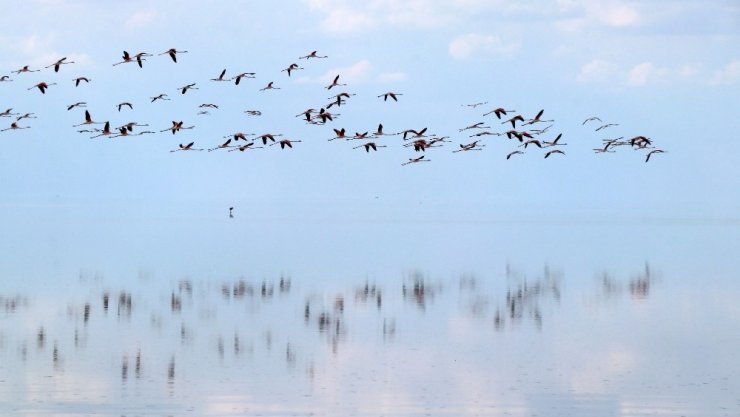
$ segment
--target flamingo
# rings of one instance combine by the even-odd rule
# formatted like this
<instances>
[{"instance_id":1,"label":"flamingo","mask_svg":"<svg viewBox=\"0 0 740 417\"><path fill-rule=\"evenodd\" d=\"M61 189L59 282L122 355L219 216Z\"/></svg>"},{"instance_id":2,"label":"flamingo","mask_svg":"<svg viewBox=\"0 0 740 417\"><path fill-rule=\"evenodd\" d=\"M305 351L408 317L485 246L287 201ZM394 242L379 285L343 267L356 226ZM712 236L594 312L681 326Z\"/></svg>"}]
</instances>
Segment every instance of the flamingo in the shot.
<instances>
[{"instance_id":1,"label":"flamingo","mask_svg":"<svg viewBox=\"0 0 740 417\"><path fill-rule=\"evenodd\" d=\"M63 57L54 63L44 68L48 68L52 67L54 68L54 72L58 72L61 66L61 65L74 63L74 61L66 61L67 57Z\"/></svg>"},{"instance_id":2,"label":"flamingo","mask_svg":"<svg viewBox=\"0 0 740 417\"><path fill-rule=\"evenodd\" d=\"M230 79L226 79L224 78L226 71L226 69L223 69L219 76L216 78L211 79L211 81L224 82L230 81Z\"/></svg>"},{"instance_id":3,"label":"flamingo","mask_svg":"<svg viewBox=\"0 0 740 417\"><path fill-rule=\"evenodd\" d=\"M167 98L167 94L163 93L153 97L149 97L151 98L151 103L155 102L157 100L164 100L168 101L171 99Z\"/></svg>"},{"instance_id":4,"label":"flamingo","mask_svg":"<svg viewBox=\"0 0 740 417\"><path fill-rule=\"evenodd\" d=\"M26 114L18 116L15 121L19 121L23 119L35 119L37 118L34 113L26 113Z\"/></svg>"},{"instance_id":5,"label":"flamingo","mask_svg":"<svg viewBox=\"0 0 740 417\"><path fill-rule=\"evenodd\" d=\"M230 146L232 139L230 138L222 144L216 147L208 149L207 151L210 152L218 149L233 148L238 147L236 146Z\"/></svg>"},{"instance_id":6,"label":"flamingo","mask_svg":"<svg viewBox=\"0 0 740 417\"><path fill-rule=\"evenodd\" d=\"M522 125L531 125L535 123L548 122L552 122L555 120L541 120L541 118L544 112L544 109L541 109L536 115L533 119L531 119Z\"/></svg>"},{"instance_id":7,"label":"flamingo","mask_svg":"<svg viewBox=\"0 0 740 417\"><path fill-rule=\"evenodd\" d=\"M386 101L389 97L395 101L397 102L398 101L397 96L404 95L400 93L389 92L387 92L383 94L377 96L378 98L383 97L383 100Z\"/></svg>"},{"instance_id":8,"label":"flamingo","mask_svg":"<svg viewBox=\"0 0 740 417\"><path fill-rule=\"evenodd\" d=\"M204 103L199 105L199 108L212 108L217 109L219 108L218 105L210 103Z\"/></svg>"},{"instance_id":9,"label":"flamingo","mask_svg":"<svg viewBox=\"0 0 740 417\"><path fill-rule=\"evenodd\" d=\"M262 114L259 110L246 110L243 112L247 114L250 116L258 116Z\"/></svg>"},{"instance_id":10,"label":"flamingo","mask_svg":"<svg viewBox=\"0 0 740 417\"><path fill-rule=\"evenodd\" d=\"M544 158L548 158L550 155L555 154L560 154L565 155L565 154L562 150L556 149L557 150L552 150L547 152L544 156Z\"/></svg>"},{"instance_id":11,"label":"flamingo","mask_svg":"<svg viewBox=\"0 0 740 417\"><path fill-rule=\"evenodd\" d=\"M500 136L504 134L500 133L487 131L483 131L468 136L471 137L478 137L482 136L491 135Z\"/></svg>"},{"instance_id":12,"label":"flamingo","mask_svg":"<svg viewBox=\"0 0 740 417\"><path fill-rule=\"evenodd\" d=\"M598 131L611 127L620 125L617 123L606 123L608 124L604 124L595 129L595 131Z\"/></svg>"},{"instance_id":13,"label":"flamingo","mask_svg":"<svg viewBox=\"0 0 740 417\"><path fill-rule=\"evenodd\" d=\"M299 59L307 59L307 60L311 58L326 58L329 56L321 56L317 55L317 51L313 51L302 57L299 57Z\"/></svg>"},{"instance_id":14,"label":"flamingo","mask_svg":"<svg viewBox=\"0 0 740 417\"><path fill-rule=\"evenodd\" d=\"M490 128L490 126L483 126L484 122L479 122L474 124L458 130L460 131L458 132L462 132L466 130L477 129Z\"/></svg>"},{"instance_id":15,"label":"flamingo","mask_svg":"<svg viewBox=\"0 0 740 417\"><path fill-rule=\"evenodd\" d=\"M231 149L227 152L232 152L236 150L243 152L250 149L254 149L263 148L258 146L254 146L255 142L251 142L244 145L236 147L235 149Z\"/></svg>"},{"instance_id":16,"label":"flamingo","mask_svg":"<svg viewBox=\"0 0 740 417\"><path fill-rule=\"evenodd\" d=\"M27 89L30 90L31 90L35 88L38 88L41 93L44 94L46 90L49 86L56 85L56 83L51 83L41 82Z\"/></svg>"},{"instance_id":17,"label":"flamingo","mask_svg":"<svg viewBox=\"0 0 740 417\"><path fill-rule=\"evenodd\" d=\"M514 112L517 110L507 110L503 108L500 107L483 114L483 116L485 116L494 113L498 119L501 119L501 115L508 115L506 114L510 112Z\"/></svg>"},{"instance_id":18,"label":"flamingo","mask_svg":"<svg viewBox=\"0 0 740 417\"><path fill-rule=\"evenodd\" d=\"M466 107L475 108L479 106L487 104L489 102L485 101L487 102L479 102L468 104L467 104L460 105Z\"/></svg>"},{"instance_id":19,"label":"flamingo","mask_svg":"<svg viewBox=\"0 0 740 417\"><path fill-rule=\"evenodd\" d=\"M86 102L77 102L67 106L67 111L77 107L86 107Z\"/></svg>"},{"instance_id":20,"label":"flamingo","mask_svg":"<svg viewBox=\"0 0 740 417\"><path fill-rule=\"evenodd\" d=\"M460 144L460 149L452 151L454 153L467 151L476 150L482 150L483 145L478 145L478 140L475 141L467 144Z\"/></svg>"},{"instance_id":21,"label":"flamingo","mask_svg":"<svg viewBox=\"0 0 740 417\"><path fill-rule=\"evenodd\" d=\"M179 88L181 90L181 94L183 94L183 95L189 90L199 90L197 89L199 88L195 87L196 83L191 83Z\"/></svg>"},{"instance_id":22,"label":"flamingo","mask_svg":"<svg viewBox=\"0 0 740 417\"><path fill-rule=\"evenodd\" d=\"M85 121L79 124L75 125L73 125L73 127L77 127L85 125L96 124L102 124L102 122L94 122L92 119L90 112L87 110L85 110Z\"/></svg>"},{"instance_id":23,"label":"flamingo","mask_svg":"<svg viewBox=\"0 0 740 417\"><path fill-rule=\"evenodd\" d=\"M11 72L17 74L18 74L26 72L38 72L41 70L31 70L29 65L26 65L21 68Z\"/></svg>"},{"instance_id":24,"label":"flamingo","mask_svg":"<svg viewBox=\"0 0 740 417\"><path fill-rule=\"evenodd\" d=\"M506 158L508 161L513 155L520 154L524 154L524 152L523 151L515 150L507 155Z\"/></svg>"},{"instance_id":25,"label":"flamingo","mask_svg":"<svg viewBox=\"0 0 740 417\"><path fill-rule=\"evenodd\" d=\"M12 81L8 75L4 75L0 77L0 82L8 82Z\"/></svg>"},{"instance_id":26,"label":"flamingo","mask_svg":"<svg viewBox=\"0 0 740 417\"><path fill-rule=\"evenodd\" d=\"M183 50L178 51L178 50L174 48L170 48L170 49L164 52L159 54L160 56L165 54L169 55L173 62L177 63L177 54L180 53L188 53L188 51L181 51Z\"/></svg>"},{"instance_id":27,"label":"flamingo","mask_svg":"<svg viewBox=\"0 0 740 417\"><path fill-rule=\"evenodd\" d=\"M524 120L523 116L519 115L517 115L507 120L502 122L501 124L509 123L509 121L512 125L512 128L516 128L515 124L517 121L522 122L524 122Z\"/></svg>"},{"instance_id":28,"label":"flamingo","mask_svg":"<svg viewBox=\"0 0 740 417\"><path fill-rule=\"evenodd\" d=\"M260 139L261 139L263 143L263 145L266 145L268 139L272 141L273 142L275 142L275 137L279 137L283 135L281 134L276 134L266 133L256 137Z\"/></svg>"},{"instance_id":29,"label":"flamingo","mask_svg":"<svg viewBox=\"0 0 740 417\"><path fill-rule=\"evenodd\" d=\"M280 141L276 143L273 143L269 146L272 146L278 144L280 145L281 149L284 149L287 145L287 147L292 148L292 143L301 142L301 140L295 140L283 139L285 140L280 140Z\"/></svg>"},{"instance_id":30,"label":"flamingo","mask_svg":"<svg viewBox=\"0 0 740 417\"><path fill-rule=\"evenodd\" d=\"M373 133L373 136L381 136L386 135L383 131L383 125L381 124L379 124L377 129L376 132Z\"/></svg>"},{"instance_id":31,"label":"flamingo","mask_svg":"<svg viewBox=\"0 0 740 417\"><path fill-rule=\"evenodd\" d=\"M179 144L179 149L171 150L170 151L170 152L183 151L203 151L203 149L199 149L193 148L194 142L191 142L187 145Z\"/></svg>"},{"instance_id":32,"label":"flamingo","mask_svg":"<svg viewBox=\"0 0 740 417\"><path fill-rule=\"evenodd\" d=\"M568 144L564 143L559 143L560 138L561 140L562 134L563 133L559 133L555 139L549 142L548 141L544 141L542 142L545 147L558 146L563 146Z\"/></svg>"},{"instance_id":33,"label":"flamingo","mask_svg":"<svg viewBox=\"0 0 740 417\"><path fill-rule=\"evenodd\" d=\"M10 130L18 130L27 129L31 127L29 126L19 126L18 127L17 122L12 122L9 128L0 129L0 132Z\"/></svg>"},{"instance_id":34,"label":"flamingo","mask_svg":"<svg viewBox=\"0 0 740 417\"><path fill-rule=\"evenodd\" d=\"M542 148L542 145L539 140L532 139L525 141L522 145L518 145L521 147L522 146L526 149L529 144L534 145L538 147L538 148Z\"/></svg>"},{"instance_id":35,"label":"flamingo","mask_svg":"<svg viewBox=\"0 0 740 417\"><path fill-rule=\"evenodd\" d=\"M172 121L172 126L169 128L164 129L159 132L171 131L173 135L177 132L181 130L190 129L192 129L196 126L183 127L183 121Z\"/></svg>"},{"instance_id":36,"label":"flamingo","mask_svg":"<svg viewBox=\"0 0 740 417\"><path fill-rule=\"evenodd\" d=\"M8 117L12 116L17 115L16 113L12 113L13 108L9 108L4 111L0 113L0 117Z\"/></svg>"},{"instance_id":37,"label":"flamingo","mask_svg":"<svg viewBox=\"0 0 740 417\"><path fill-rule=\"evenodd\" d=\"M73 80L75 83L75 87L77 87L79 86L81 81L86 81L84 82L89 83L90 79L86 77L78 77Z\"/></svg>"},{"instance_id":38,"label":"flamingo","mask_svg":"<svg viewBox=\"0 0 740 417\"><path fill-rule=\"evenodd\" d=\"M331 141L337 139L345 139L346 137L346 132L345 128L337 129L338 128L333 128L334 131L336 135L335 137L328 139L328 141Z\"/></svg>"},{"instance_id":39,"label":"flamingo","mask_svg":"<svg viewBox=\"0 0 740 417\"><path fill-rule=\"evenodd\" d=\"M647 153L646 157L645 162L648 162L652 154L661 153L665 153L666 151L659 149L654 149Z\"/></svg>"},{"instance_id":40,"label":"flamingo","mask_svg":"<svg viewBox=\"0 0 740 417\"><path fill-rule=\"evenodd\" d=\"M407 135L412 134L413 132L414 136L408 139L419 138L424 137L424 133L427 131L427 127L424 128L418 131L411 129L406 130L402 132L401 132L403 136L403 140L407 140Z\"/></svg>"},{"instance_id":41,"label":"flamingo","mask_svg":"<svg viewBox=\"0 0 740 417\"><path fill-rule=\"evenodd\" d=\"M401 164L401 166L403 166L411 164L423 162L428 162L432 160L424 159L426 155L423 155L417 158L409 158L409 161Z\"/></svg>"},{"instance_id":42,"label":"flamingo","mask_svg":"<svg viewBox=\"0 0 740 417\"><path fill-rule=\"evenodd\" d=\"M340 75L337 75L333 80L331 84L325 87L328 91L329 90L333 87L338 86L346 86L346 84L342 84L338 82L339 78Z\"/></svg>"},{"instance_id":43,"label":"flamingo","mask_svg":"<svg viewBox=\"0 0 740 417\"><path fill-rule=\"evenodd\" d=\"M96 135L91 137L91 139L96 138L102 136L107 136L113 134L113 133L110 129L110 125L109 121L106 121L102 130L100 134Z\"/></svg>"},{"instance_id":44,"label":"flamingo","mask_svg":"<svg viewBox=\"0 0 740 417\"><path fill-rule=\"evenodd\" d=\"M592 121L597 121L602 122L602 120L598 117L593 116L595 117L590 117L586 119L582 122L582 125L584 125L589 122Z\"/></svg>"},{"instance_id":45,"label":"flamingo","mask_svg":"<svg viewBox=\"0 0 740 417\"><path fill-rule=\"evenodd\" d=\"M367 131L362 133L356 132L354 137L351 139L366 139L369 132L368 133Z\"/></svg>"},{"instance_id":46,"label":"flamingo","mask_svg":"<svg viewBox=\"0 0 740 417\"><path fill-rule=\"evenodd\" d=\"M274 87L274 82L271 81L263 88L258 91L262 91L274 89L281 89L278 87Z\"/></svg>"},{"instance_id":47,"label":"flamingo","mask_svg":"<svg viewBox=\"0 0 740 417\"><path fill-rule=\"evenodd\" d=\"M288 76L292 75L291 74L291 71L294 71L299 70L304 68L295 63L292 63L286 68L280 71L283 72L287 72Z\"/></svg>"},{"instance_id":48,"label":"flamingo","mask_svg":"<svg viewBox=\"0 0 740 417\"><path fill-rule=\"evenodd\" d=\"M364 147L367 153L368 152L369 154L370 149L377 151L378 146L379 147L386 147L386 145L378 145L374 142L370 142L354 147L353 149L363 148Z\"/></svg>"},{"instance_id":49,"label":"flamingo","mask_svg":"<svg viewBox=\"0 0 740 417\"><path fill-rule=\"evenodd\" d=\"M256 73L250 72L244 72L240 74L239 74L232 78L232 80L235 80L235 85L239 85L241 79L244 78L255 78Z\"/></svg>"},{"instance_id":50,"label":"flamingo","mask_svg":"<svg viewBox=\"0 0 740 417\"><path fill-rule=\"evenodd\" d=\"M311 121L312 113L316 111L315 109L311 108L309 108L303 112L296 115L294 116L297 117L303 117L309 122Z\"/></svg>"},{"instance_id":51,"label":"flamingo","mask_svg":"<svg viewBox=\"0 0 740 417\"><path fill-rule=\"evenodd\" d=\"M123 107L129 107L129 109L133 110L133 107L131 103L129 102L123 102L116 105L116 106L119 112L120 112Z\"/></svg>"},{"instance_id":52,"label":"flamingo","mask_svg":"<svg viewBox=\"0 0 740 417\"><path fill-rule=\"evenodd\" d=\"M224 136L224 138L234 137L233 138L234 141L242 140L247 141L247 136L254 135L251 133L236 132L232 134Z\"/></svg>"}]
</instances>

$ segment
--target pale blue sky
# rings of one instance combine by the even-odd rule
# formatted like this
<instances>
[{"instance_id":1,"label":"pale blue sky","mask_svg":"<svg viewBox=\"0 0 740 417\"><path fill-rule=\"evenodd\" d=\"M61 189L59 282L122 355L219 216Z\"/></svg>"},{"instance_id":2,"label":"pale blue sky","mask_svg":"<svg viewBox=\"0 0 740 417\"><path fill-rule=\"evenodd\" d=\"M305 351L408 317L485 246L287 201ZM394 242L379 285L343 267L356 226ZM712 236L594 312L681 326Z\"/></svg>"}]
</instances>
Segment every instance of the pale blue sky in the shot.
<instances>
[{"instance_id":1,"label":"pale blue sky","mask_svg":"<svg viewBox=\"0 0 740 417\"><path fill-rule=\"evenodd\" d=\"M735 1L529 1L437 0L355 2L327 0L292 2L110 2L37 0L6 2L0 21L0 75L10 75L13 81L0 83L0 108L39 116L19 123L32 129L0 132L0 208L7 213L42 207L74 207L106 211L113 219L165 214L191 219L226 215L228 206L236 206L239 218L362 221L489 221L514 217L603 218L738 218L740 181L737 103L740 92L740 8ZM451 153L459 144L473 141L458 129L480 121L499 133L507 130L494 117L481 115L501 105L529 118L544 108L544 118L556 120L546 141L562 131L566 154L544 159L541 149L504 159L519 144L504 137L486 136L481 152ZM352 147L363 142L328 142L334 127L353 132L374 131L379 122L390 132L424 128L453 142L426 152L432 162L401 167L401 163L420 155L402 146L398 135L377 140L389 146L371 154ZM94 119L117 126L130 121L149 124L152 130L166 129L173 119L196 125L194 130L127 138L90 140L71 126L83 121L83 109L66 110L66 105L85 100ZM270 147L249 152L169 153L181 143L196 142L196 147L214 147L232 132L279 133L299 141L291 151ZM623 148L613 154L593 154L605 137L648 135L665 152L644 163L645 152ZM293 115L327 104L336 90L357 94L339 108L340 117L325 126L307 125ZM150 56L141 69L132 64L113 67L123 51L159 53L171 47L188 50L175 65L165 56ZM47 68L38 73L10 74L25 64L39 69L65 56L76 62L55 73ZM242 71L258 74L238 85L210 82L225 68L229 77ZM620 125L600 133L581 122L592 115ZM200 102L220 105L210 116L196 116ZM58 83L44 94L26 90L41 81ZM390 91L402 93L398 102L384 102L375 96ZM338 73L347 86L327 91L324 87ZM280 70L295 62L305 67L290 77ZM194 81L200 89L180 95L177 88ZM328 59L297 60L314 49ZM166 92L172 101L151 103L148 98ZM75 88L71 79L85 75L93 81ZM116 103L132 101L135 110L116 111ZM258 92L271 80L281 90ZM263 111L257 118L243 114L247 108ZM484 101L489 103L473 109L461 105ZM3 129L14 119L0 118Z\"/></svg>"}]
</instances>

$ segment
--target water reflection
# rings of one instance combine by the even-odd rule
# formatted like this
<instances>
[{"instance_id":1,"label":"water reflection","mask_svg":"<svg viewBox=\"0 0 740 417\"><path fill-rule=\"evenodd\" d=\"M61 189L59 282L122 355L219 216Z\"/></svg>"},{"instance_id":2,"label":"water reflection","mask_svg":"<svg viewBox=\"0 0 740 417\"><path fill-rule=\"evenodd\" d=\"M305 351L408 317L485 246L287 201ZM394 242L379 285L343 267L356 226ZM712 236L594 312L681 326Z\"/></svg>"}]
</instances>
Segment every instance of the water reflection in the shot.
<instances>
[{"instance_id":1,"label":"water reflection","mask_svg":"<svg viewBox=\"0 0 740 417\"><path fill-rule=\"evenodd\" d=\"M307 414L331 408L331 415L537 415L587 415L583 409L562 407L557 401L596 401L591 390L596 385L609 386L599 393L618 392L596 408L595 414L624 415L623 409L636 416L649 413L640 407L640 389L629 388L648 373L653 376L655 352L642 345L629 346L630 339L590 336L601 331L602 321L587 322L581 302L589 293L615 304L607 320L628 321L626 333L642 327L633 321L633 304L650 308L651 299L662 290L653 267L647 263L625 278L605 271L587 285L569 280L563 269L545 265L532 274L507 263L502 272L489 277L467 272L451 278L438 278L419 270L379 282L367 279L336 287L312 288L308 283L281 275L273 279L176 280L172 286L154 291L142 283L125 288L108 287L104 277L82 282L70 301L44 294L0 295L3 317L0 348L3 376L0 398L21 416L45 414L83 414L86 409L67 394L88 396L99 392L103 415L138 415L136 410L150 407L171 415ZM606 355L595 359L570 340L589 340L591 352ZM531 393L554 395L543 408ZM27 397L15 395L10 385L35 394ZM724 379L725 388L736 388L738 383ZM49 384L68 384L67 392ZM41 399L45 406L33 408L30 404ZM115 316L108 313L115 302ZM288 401L289 408L276 407Z\"/></svg>"}]
</instances>

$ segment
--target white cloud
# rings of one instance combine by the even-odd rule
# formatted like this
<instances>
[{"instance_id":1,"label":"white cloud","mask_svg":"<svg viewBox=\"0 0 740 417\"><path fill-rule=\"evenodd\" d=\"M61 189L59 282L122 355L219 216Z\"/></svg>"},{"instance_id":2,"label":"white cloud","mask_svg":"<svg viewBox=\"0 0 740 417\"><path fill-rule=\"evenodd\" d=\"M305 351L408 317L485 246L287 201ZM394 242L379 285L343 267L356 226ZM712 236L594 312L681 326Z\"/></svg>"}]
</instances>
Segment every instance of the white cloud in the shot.
<instances>
[{"instance_id":1,"label":"white cloud","mask_svg":"<svg viewBox=\"0 0 740 417\"><path fill-rule=\"evenodd\" d=\"M135 13L128 18L125 23L125 27L130 30L131 29L138 29L148 25L154 21L157 16L157 12L151 8L150 10L142 11Z\"/></svg>"},{"instance_id":2,"label":"white cloud","mask_svg":"<svg viewBox=\"0 0 740 417\"><path fill-rule=\"evenodd\" d=\"M740 60L734 60L726 65L721 69L715 72L713 76L710 80L710 84L720 85L721 84L732 84L740 82Z\"/></svg>"},{"instance_id":3,"label":"white cloud","mask_svg":"<svg viewBox=\"0 0 740 417\"><path fill-rule=\"evenodd\" d=\"M631 86L639 86L646 85L649 81L664 80L670 75L671 71L666 68L658 67L650 62L644 62L634 66L628 73L626 83Z\"/></svg>"},{"instance_id":4,"label":"white cloud","mask_svg":"<svg viewBox=\"0 0 740 417\"><path fill-rule=\"evenodd\" d=\"M403 81L407 79L407 74L403 72L386 72L380 74L376 77L377 81L382 82L392 82Z\"/></svg>"},{"instance_id":5,"label":"white cloud","mask_svg":"<svg viewBox=\"0 0 740 417\"><path fill-rule=\"evenodd\" d=\"M605 82L613 78L617 72L617 65L602 59L596 59L582 66L576 78L577 82Z\"/></svg>"},{"instance_id":6,"label":"white cloud","mask_svg":"<svg viewBox=\"0 0 740 417\"><path fill-rule=\"evenodd\" d=\"M483 35L471 33L463 35L457 37L450 42L448 49L451 56L456 59L466 59L473 56L496 57L507 57L512 55L520 47L520 43L504 43L500 37L491 35Z\"/></svg>"},{"instance_id":7,"label":"white cloud","mask_svg":"<svg viewBox=\"0 0 740 417\"><path fill-rule=\"evenodd\" d=\"M625 3L619 3L610 0L606 1L590 0L558 0L559 10L563 13L568 13L568 17L565 17L555 22L555 27L563 31L572 32L595 28L610 27L617 28L621 28L638 25L644 23L645 19L643 15L639 12L637 8Z\"/></svg>"}]
</instances>

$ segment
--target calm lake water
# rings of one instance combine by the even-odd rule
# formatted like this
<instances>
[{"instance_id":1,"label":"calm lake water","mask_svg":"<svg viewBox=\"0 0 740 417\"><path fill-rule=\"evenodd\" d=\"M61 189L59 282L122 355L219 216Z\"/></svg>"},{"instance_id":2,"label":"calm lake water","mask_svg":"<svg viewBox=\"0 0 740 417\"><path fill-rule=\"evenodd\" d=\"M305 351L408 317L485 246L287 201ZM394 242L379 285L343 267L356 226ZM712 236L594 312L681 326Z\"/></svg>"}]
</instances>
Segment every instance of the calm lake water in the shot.
<instances>
[{"instance_id":1,"label":"calm lake water","mask_svg":"<svg viewBox=\"0 0 740 417\"><path fill-rule=\"evenodd\" d=\"M28 212L7 210L0 268L0 416L598 416L739 416L740 412L740 261L737 250L740 226L737 222L627 220L538 222L297 222L218 218L208 222L183 218L174 221L135 215L125 220L78 214L30 221Z\"/></svg>"}]
</instances>

